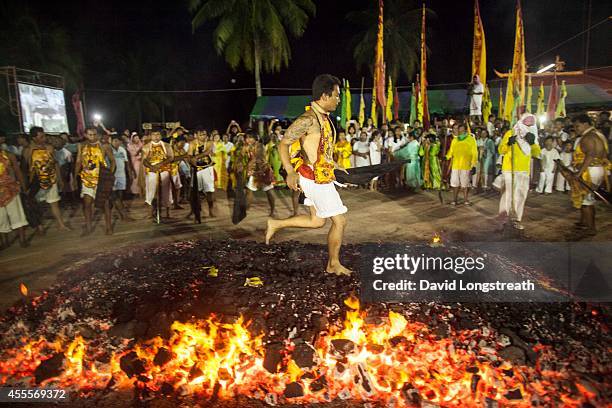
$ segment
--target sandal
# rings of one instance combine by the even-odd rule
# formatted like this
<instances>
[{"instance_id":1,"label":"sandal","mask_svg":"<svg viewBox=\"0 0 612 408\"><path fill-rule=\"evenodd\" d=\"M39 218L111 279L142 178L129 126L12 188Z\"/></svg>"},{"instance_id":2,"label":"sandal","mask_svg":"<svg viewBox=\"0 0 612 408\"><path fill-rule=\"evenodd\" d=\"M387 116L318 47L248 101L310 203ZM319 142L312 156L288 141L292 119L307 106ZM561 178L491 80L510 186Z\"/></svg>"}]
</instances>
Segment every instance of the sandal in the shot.
<instances>
[{"instance_id":1,"label":"sandal","mask_svg":"<svg viewBox=\"0 0 612 408\"><path fill-rule=\"evenodd\" d=\"M451 206L456 206L457 204L457 202L455 201L453 201L449 203Z\"/></svg>"},{"instance_id":2,"label":"sandal","mask_svg":"<svg viewBox=\"0 0 612 408\"><path fill-rule=\"evenodd\" d=\"M473 204L472 202L468 201L467 200L464 204L467 206L472 206Z\"/></svg>"}]
</instances>

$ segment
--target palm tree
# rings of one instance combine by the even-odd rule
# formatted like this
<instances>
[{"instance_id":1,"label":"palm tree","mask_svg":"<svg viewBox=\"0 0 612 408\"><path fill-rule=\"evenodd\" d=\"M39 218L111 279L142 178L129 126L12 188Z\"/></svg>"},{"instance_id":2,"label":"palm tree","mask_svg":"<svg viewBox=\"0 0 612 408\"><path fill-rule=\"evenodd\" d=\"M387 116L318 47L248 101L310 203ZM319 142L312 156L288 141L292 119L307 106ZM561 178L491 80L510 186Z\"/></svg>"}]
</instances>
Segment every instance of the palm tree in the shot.
<instances>
[{"instance_id":1,"label":"palm tree","mask_svg":"<svg viewBox=\"0 0 612 408\"><path fill-rule=\"evenodd\" d=\"M309 18L315 15L316 8L312 0L190 0L189 9L193 14L192 25L194 31L208 21L219 20L213 35L214 46L218 54L224 54L226 61L234 71L242 64L247 70L255 74L256 96L262 96L261 77L262 68L265 72L278 72L282 68L287 66L291 57L291 51L287 32L296 38L302 37Z\"/></svg>"},{"instance_id":2,"label":"palm tree","mask_svg":"<svg viewBox=\"0 0 612 408\"><path fill-rule=\"evenodd\" d=\"M384 4L384 58L386 65L386 73L392 77L395 84L401 72L405 74L408 79L412 79L416 72L419 61L420 33L422 10L417 1L413 0L386 0ZM354 37L353 41L355 45L353 55L358 68L366 65L372 74L374 70L375 53L378 27L378 2L371 1L371 6L365 10L349 12L346 17L348 21L362 27L362 31ZM433 11L426 9L427 13L433 16Z\"/></svg>"}]
</instances>

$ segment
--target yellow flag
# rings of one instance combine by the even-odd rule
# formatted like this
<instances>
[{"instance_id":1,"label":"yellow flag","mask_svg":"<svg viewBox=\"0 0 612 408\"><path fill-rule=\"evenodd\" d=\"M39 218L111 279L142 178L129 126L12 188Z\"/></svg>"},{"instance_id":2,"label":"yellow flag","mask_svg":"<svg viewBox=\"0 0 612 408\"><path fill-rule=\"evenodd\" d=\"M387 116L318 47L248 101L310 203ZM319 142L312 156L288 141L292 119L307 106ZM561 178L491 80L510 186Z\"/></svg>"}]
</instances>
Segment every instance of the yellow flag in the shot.
<instances>
[{"instance_id":1,"label":"yellow flag","mask_svg":"<svg viewBox=\"0 0 612 408\"><path fill-rule=\"evenodd\" d=\"M478 75L481 83L486 84L486 47L484 31L479 8L478 0L475 0L474 7L474 32L472 56L472 77Z\"/></svg>"},{"instance_id":2,"label":"yellow flag","mask_svg":"<svg viewBox=\"0 0 612 408\"><path fill-rule=\"evenodd\" d=\"M498 113L497 117L501 120L503 120L504 110L504 106L503 90L501 86L500 89L499 99L498 106Z\"/></svg>"},{"instance_id":3,"label":"yellow flag","mask_svg":"<svg viewBox=\"0 0 612 408\"><path fill-rule=\"evenodd\" d=\"M365 103L363 93L362 91L360 98L359 114L358 119L360 126L361 127L362 127L365 121Z\"/></svg>"},{"instance_id":4,"label":"yellow flag","mask_svg":"<svg viewBox=\"0 0 612 408\"><path fill-rule=\"evenodd\" d=\"M557 105L556 112L556 116L557 118L562 117L566 117L567 115L566 116L565 100L567 95L567 91L565 81L562 81L562 83L560 91L560 98Z\"/></svg>"},{"instance_id":5,"label":"yellow flag","mask_svg":"<svg viewBox=\"0 0 612 408\"><path fill-rule=\"evenodd\" d=\"M386 118L387 122L389 122L393 121L393 97L394 99L393 90L393 86L391 77L389 77L388 89L387 90Z\"/></svg>"},{"instance_id":6,"label":"yellow flag","mask_svg":"<svg viewBox=\"0 0 612 408\"><path fill-rule=\"evenodd\" d=\"M511 72L508 77L506 93L505 97L504 110L504 115L503 119L507 120L512 123L512 115L514 103L513 86L513 76Z\"/></svg>"},{"instance_id":7,"label":"yellow flag","mask_svg":"<svg viewBox=\"0 0 612 408\"><path fill-rule=\"evenodd\" d=\"M521 1L517 0L516 13L516 21L515 38L512 70L511 72L513 84L518 88L518 94L520 97L520 101L525 101L525 82L526 70L525 47L524 27L523 23L522 14ZM511 91L512 100L514 103L514 98L513 91ZM505 110L509 107L506 103ZM508 100L508 96L506 95L506 100ZM505 115L509 115L507 111ZM512 105L509 109L512 110ZM510 111L510 116L513 114ZM520 111L518 108L516 112Z\"/></svg>"},{"instance_id":8,"label":"yellow flag","mask_svg":"<svg viewBox=\"0 0 612 408\"><path fill-rule=\"evenodd\" d=\"M346 89L345 87L346 94L346 98L345 100L346 104L345 108L346 116L346 120L347 122L351 120L352 118L351 96L350 89L349 80L346 80Z\"/></svg>"},{"instance_id":9,"label":"yellow flag","mask_svg":"<svg viewBox=\"0 0 612 408\"><path fill-rule=\"evenodd\" d=\"M492 103L490 93L490 91L487 85L485 83L484 90L483 101L482 110L483 120L486 124L488 121L488 119L492 111Z\"/></svg>"},{"instance_id":10,"label":"yellow flag","mask_svg":"<svg viewBox=\"0 0 612 408\"><path fill-rule=\"evenodd\" d=\"M542 80L538 91L538 92L536 112L538 119L543 115L546 113L544 102L544 88Z\"/></svg>"},{"instance_id":11,"label":"yellow flag","mask_svg":"<svg viewBox=\"0 0 612 408\"><path fill-rule=\"evenodd\" d=\"M370 116L373 120L373 124L376 128L378 125L377 119L376 104L376 86L375 84L372 90L372 99L371 112Z\"/></svg>"}]
</instances>

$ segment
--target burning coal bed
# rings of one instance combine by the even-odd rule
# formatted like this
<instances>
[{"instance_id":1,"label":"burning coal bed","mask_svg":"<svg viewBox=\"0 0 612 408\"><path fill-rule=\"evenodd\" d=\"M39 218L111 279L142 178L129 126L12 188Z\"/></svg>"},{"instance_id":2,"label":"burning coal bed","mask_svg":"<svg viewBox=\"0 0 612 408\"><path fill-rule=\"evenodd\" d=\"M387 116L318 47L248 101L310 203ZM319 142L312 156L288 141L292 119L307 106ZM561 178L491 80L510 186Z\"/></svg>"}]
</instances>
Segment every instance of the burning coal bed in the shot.
<instances>
[{"instance_id":1,"label":"burning coal bed","mask_svg":"<svg viewBox=\"0 0 612 408\"><path fill-rule=\"evenodd\" d=\"M606 306L571 303L452 303L358 304L359 278L325 274L326 247L289 242L270 246L248 241L188 241L151 247L133 247L77 263L65 271L55 285L38 297L26 297L7 312L0 322L0 386L54 387L70 390L71 406L93 407L128 406L166 407L179 406L261 407L270 405L398 407L403 406L432 407L562 406L577 407L608 406L612 400L612 344L609 331L609 312ZM361 246L346 245L342 255L349 267L357 268Z\"/></svg>"}]
</instances>

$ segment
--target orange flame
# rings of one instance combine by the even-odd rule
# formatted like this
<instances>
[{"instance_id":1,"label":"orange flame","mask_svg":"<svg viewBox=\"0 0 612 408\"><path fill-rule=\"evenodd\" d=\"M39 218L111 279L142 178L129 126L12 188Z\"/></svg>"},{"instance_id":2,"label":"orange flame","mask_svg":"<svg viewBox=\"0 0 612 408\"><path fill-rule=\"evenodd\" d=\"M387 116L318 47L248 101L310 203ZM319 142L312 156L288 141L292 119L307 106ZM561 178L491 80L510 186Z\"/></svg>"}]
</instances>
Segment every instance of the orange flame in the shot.
<instances>
[{"instance_id":1,"label":"orange flame","mask_svg":"<svg viewBox=\"0 0 612 408\"><path fill-rule=\"evenodd\" d=\"M337 398L377 402L387 406L415 405L411 398L445 406L481 407L490 399L498 401L500 405L529 406L536 399L544 406L579 406L584 402L594 403L597 397L594 385L580 383L566 371L541 371L536 367L514 365L495 356L494 347L466 347L462 345L483 341L495 344L493 331L486 337L479 331L459 331L446 338L437 338L424 323L408 321L402 314L391 311L377 323L370 323L357 298L352 296L344 302L348 307L343 327L320 333L314 345L313 367L305 367L301 359L293 359L294 346L289 343L276 373L271 373L264 368L265 347L261 336L252 336L242 317L231 323L223 323L215 317L190 323L174 322L171 327L173 333L168 340L157 337L113 353L108 363L96 362L98 340L90 344L80 336L68 343L24 339L24 346L6 351L0 355L0 386L29 378L33 386L33 373L41 363L57 353L62 353L64 357L62 374L41 383L83 391L106 389L110 383L115 391L144 386L155 393L170 385L177 395L230 398L241 395L262 400L281 402L288 383L302 388L303 396L285 399L291 403L310 404L321 403ZM576 385L576 395L557 393L552 390L568 390L563 385L573 381ZM542 346L538 351L541 357L552 351ZM136 373L124 369L130 365L138 368ZM101 336L107 335L100 324Z\"/></svg>"},{"instance_id":2,"label":"orange flame","mask_svg":"<svg viewBox=\"0 0 612 408\"><path fill-rule=\"evenodd\" d=\"M28 290L27 286L23 283L20 283L19 288L20 286L20 291L23 296L26 297L28 296Z\"/></svg>"}]
</instances>

